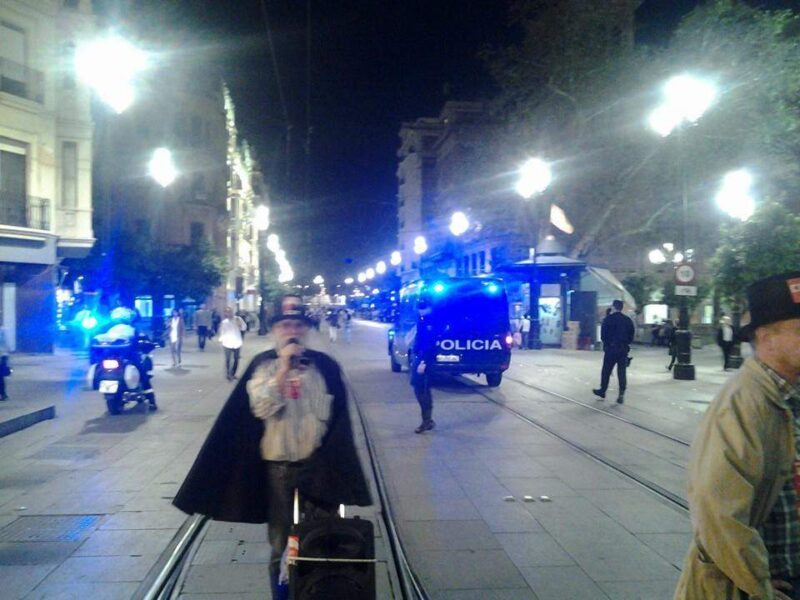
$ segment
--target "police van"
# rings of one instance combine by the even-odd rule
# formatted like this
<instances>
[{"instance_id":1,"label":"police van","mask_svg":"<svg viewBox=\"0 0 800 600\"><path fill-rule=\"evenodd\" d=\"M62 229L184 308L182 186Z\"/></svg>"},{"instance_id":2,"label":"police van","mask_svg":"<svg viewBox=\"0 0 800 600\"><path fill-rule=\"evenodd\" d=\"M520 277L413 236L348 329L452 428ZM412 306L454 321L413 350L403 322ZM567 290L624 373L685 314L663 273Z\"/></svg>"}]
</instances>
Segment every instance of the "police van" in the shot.
<instances>
[{"instance_id":1,"label":"police van","mask_svg":"<svg viewBox=\"0 0 800 600\"><path fill-rule=\"evenodd\" d=\"M431 324L435 346L435 371L452 374L474 373L486 375L488 385L494 387L501 385L502 374L509 366L513 338L510 331L508 302L503 281L495 278L438 278L412 282L404 285L400 290L398 319L389 333L389 353L392 372L399 372L413 363L414 342L421 304L431 311L426 320Z\"/></svg>"}]
</instances>

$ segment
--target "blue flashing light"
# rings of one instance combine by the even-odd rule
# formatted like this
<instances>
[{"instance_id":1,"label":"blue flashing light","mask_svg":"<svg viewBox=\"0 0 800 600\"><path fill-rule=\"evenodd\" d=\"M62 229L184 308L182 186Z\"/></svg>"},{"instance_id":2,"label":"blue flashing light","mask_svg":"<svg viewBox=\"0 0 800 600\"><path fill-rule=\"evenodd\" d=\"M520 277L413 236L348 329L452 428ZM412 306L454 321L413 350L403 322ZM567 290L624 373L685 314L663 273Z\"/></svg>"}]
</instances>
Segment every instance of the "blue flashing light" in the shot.
<instances>
[{"instance_id":1,"label":"blue flashing light","mask_svg":"<svg viewBox=\"0 0 800 600\"><path fill-rule=\"evenodd\" d=\"M446 288L446 286L441 282L436 282L433 286L433 292L437 294L441 294L445 292Z\"/></svg>"},{"instance_id":2,"label":"blue flashing light","mask_svg":"<svg viewBox=\"0 0 800 600\"><path fill-rule=\"evenodd\" d=\"M93 329L97 326L98 322L96 318L90 314L82 319L81 325L84 329L89 330Z\"/></svg>"},{"instance_id":3,"label":"blue flashing light","mask_svg":"<svg viewBox=\"0 0 800 600\"><path fill-rule=\"evenodd\" d=\"M498 285L494 283L489 283L487 286L487 290L489 294L494 294L499 293L500 289Z\"/></svg>"}]
</instances>

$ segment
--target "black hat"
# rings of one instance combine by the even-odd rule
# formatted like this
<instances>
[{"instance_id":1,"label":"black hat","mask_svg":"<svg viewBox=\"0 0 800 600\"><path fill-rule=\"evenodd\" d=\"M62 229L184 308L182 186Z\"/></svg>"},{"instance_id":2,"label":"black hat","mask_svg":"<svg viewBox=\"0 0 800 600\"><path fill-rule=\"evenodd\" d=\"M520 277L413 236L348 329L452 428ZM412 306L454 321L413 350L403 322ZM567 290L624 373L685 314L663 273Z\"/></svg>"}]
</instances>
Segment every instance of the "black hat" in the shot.
<instances>
[{"instance_id":1,"label":"black hat","mask_svg":"<svg viewBox=\"0 0 800 600\"><path fill-rule=\"evenodd\" d=\"M751 321L741 329L740 335L743 340L750 340L758 327L785 320L794 319L800 319L800 272L795 271L772 276L756 281L747 288L747 295Z\"/></svg>"},{"instance_id":2,"label":"black hat","mask_svg":"<svg viewBox=\"0 0 800 600\"><path fill-rule=\"evenodd\" d=\"M308 326L312 326L313 322L305 313L305 308L302 304L302 300L299 296L293 295L284 295L276 304L275 309L275 313L270 322L271 327L280 321L292 319L301 321Z\"/></svg>"}]
</instances>

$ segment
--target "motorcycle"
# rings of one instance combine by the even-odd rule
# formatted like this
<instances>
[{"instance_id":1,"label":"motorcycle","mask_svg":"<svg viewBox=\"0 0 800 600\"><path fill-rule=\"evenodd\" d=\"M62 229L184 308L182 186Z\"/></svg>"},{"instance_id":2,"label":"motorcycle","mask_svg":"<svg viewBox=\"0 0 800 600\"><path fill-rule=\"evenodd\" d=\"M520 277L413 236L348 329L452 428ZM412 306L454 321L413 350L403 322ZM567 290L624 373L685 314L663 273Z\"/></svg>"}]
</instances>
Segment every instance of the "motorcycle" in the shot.
<instances>
[{"instance_id":1,"label":"motorcycle","mask_svg":"<svg viewBox=\"0 0 800 600\"><path fill-rule=\"evenodd\" d=\"M97 358L92 379L97 382L96 389L104 395L109 414L114 415L120 414L128 403L149 403L151 410L156 410L155 394L151 386L153 363L150 354L158 345L143 335L132 340L94 341L92 345L92 352Z\"/></svg>"}]
</instances>

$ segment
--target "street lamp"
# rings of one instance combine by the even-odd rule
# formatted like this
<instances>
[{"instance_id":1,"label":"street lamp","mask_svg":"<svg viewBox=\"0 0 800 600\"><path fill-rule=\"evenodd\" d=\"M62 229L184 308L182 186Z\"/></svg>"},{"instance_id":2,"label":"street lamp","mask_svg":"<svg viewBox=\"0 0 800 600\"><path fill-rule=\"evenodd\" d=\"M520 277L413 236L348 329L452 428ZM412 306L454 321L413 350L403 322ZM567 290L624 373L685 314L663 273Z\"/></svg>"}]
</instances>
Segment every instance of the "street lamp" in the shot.
<instances>
[{"instance_id":1,"label":"street lamp","mask_svg":"<svg viewBox=\"0 0 800 600\"><path fill-rule=\"evenodd\" d=\"M269 207L261 203L260 205L256 206L253 221L253 223L257 230L261 232L266 231L270 225L270 212Z\"/></svg>"},{"instance_id":2,"label":"street lamp","mask_svg":"<svg viewBox=\"0 0 800 600\"><path fill-rule=\"evenodd\" d=\"M133 103L135 96L133 81L138 74L148 67L147 54L116 34L111 35L81 44L75 50L75 69L79 78L92 88L101 100L109 106L118 114L122 113Z\"/></svg>"},{"instance_id":3,"label":"street lamp","mask_svg":"<svg viewBox=\"0 0 800 600\"><path fill-rule=\"evenodd\" d=\"M312 281L313 284L320 285L320 286L324 284L324 280L323 276L319 275L316 275Z\"/></svg>"},{"instance_id":4,"label":"street lamp","mask_svg":"<svg viewBox=\"0 0 800 600\"><path fill-rule=\"evenodd\" d=\"M363 283L366 281L367 277L365 272L360 272L357 277L357 279L359 283Z\"/></svg>"},{"instance_id":5,"label":"street lamp","mask_svg":"<svg viewBox=\"0 0 800 600\"><path fill-rule=\"evenodd\" d=\"M659 135L666 138L676 131L678 169L682 200L682 261L688 254L688 194L685 170L682 160L683 128L686 124L695 124L710 107L716 98L717 90L711 82L688 74L682 74L668 79L663 89L663 102L649 116L649 127ZM676 332L677 360L673 373L674 379L685 380L695 380L695 369L691 362L691 334L689 330L690 322L687 296L683 294L688 292L693 286L681 286L681 296L678 328Z\"/></svg>"},{"instance_id":6,"label":"street lamp","mask_svg":"<svg viewBox=\"0 0 800 600\"><path fill-rule=\"evenodd\" d=\"M727 173L724 177L722 185L716 197L716 204L731 217L744 221L748 220L755 211L755 202L751 195L751 189L753 181L752 175L746 170L741 169Z\"/></svg>"},{"instance_id":7,"label":"street lamp","mask_svg":"<svg viewBox=\"0 0 800 600\"><path fill-rule=\"evenodd\" d=\"M470 222L466 215L460 211L452 213L449 228L452 234L458 237L465 233L469 228Z\"/></svg>"},{"instance_id":8,"label":"street lamp","mask_svg":"<svg viewBox=\"0 0 800 600\"><path fill-rule=\"evenodd\" d=\"M746 170L742 169L727 173L724 177L722 185L716 196L716 204L732 218L747 221L755 211L755 202L751 194L753 181L752 175ZM727 366L734 368L739 368L743 361L741 354L741 342L735 339L729 355ZM733 308L733 322L734 330L738 330L741 323L741 307L737 301Z\"/></svg>"},{"instance_id":9,"label":"street lamp","mask_svg":"<svg viewBox=\"0 0 800 600\"><path fill-rule=\"evenodd\" d=\"M427 251L428 247L425 237L420 235L414 239L413 248L414 253L418 255L422 255Z\"/></svg>"},{"instance_id":10,"label":"street lamp","mask_svg":"<svg viewBox=\"0 0 800 600\"><path fill-rule=\"evenodd\" d=\"M400 265L402 261L402 256L400 252L398 251L393 251L390 257L390 261L391 265L396 266Z\"/></svg>"},{"instance_id":11,"label":"street lamp","mask_svg":"<svg viewBox=\"0 0 800 600\"><path fill-rule=\"evenodd\" d=\"M253 223L258 232L258 260L260 301L259 312L259 329L258 334L264 336L267 332L266 313L267 291L266 282L267 256L268 248L266 244L267 240L266 232L270 225L270 212L268 206L260 203L255 209L255 213L253 219Z\"/></svg>"},{"instance_id":12,"label":"street lamp","mask_svg":"<svg viewBox=\"0 0 800 600\"><path fill-rule=\"evenodd\" d=\"M351 285L354 283L354 279L351 277L347 277L346 279L345 277L344 284L347 285Z\"/></svg>"},{"instance_id":13,"label":"street lamp","mask_svg":"<svg viewBox=\"0 0 800 600\"><path fill-rule=\"evenodd\" d=\"M548 163L538 158L531 158L523 164L519 171L519 177L516 186L516 191L523 199L527 200L531 198L536 194L544 192L549 186L552 181L552 172Z\"/></svg>"},{"instance_id":14,"label":"street lamp","mask_svg":"<svg viewBox=\"0 0 800 600\"><path fill-rule=\"evenodd\" d=\"M538 237L541 220L542 202L538 202L531 207L529 203L525 210L529 220L528 225L530 247L532 251L532 266L529 275L529 312L531 323L528 345L529 349L541 349L539 304L540 294L540 283L538 279L537 255ZM531 199L534 195L541 194L547 190L552 181L552 171L550 165L545 161L539 158L531 158L525 162L519 170L519 175L516 187L517 193L526 201Z\"/></svg>"},{"instance_id":15,"label":"street lamp","mask_svg":"<svg viewBox=\"0 0 800 600\"><path fill-rule=\"evenodd\" d=\"M165 188L169 186L177 177L177 170L175 166L171 152L166 148L161 147L155 150L148 166L150 176L160 185Z\"/></svg>"},{"instance_id":16,"label":"street lamp","mask_svg":"<svg viewBox=\"0 0 800 600\"><path fill-rule=\"evenodd\" d=\"M384 274L386 272L387 268L385 261L382 260L377 262L375 268L375 272L380 275Z\"/></svg>"},{"instance_id":17,"label":"street lamp","mask_svg":"<svg viewBox=\"0 0 800 600\"><path fill-rule=\"evenodd\" d=\"M366 280L370 280L374 278L376 274L374 269L373 268L369 268L365 270Z\"/></svg>"}]
</instances>

